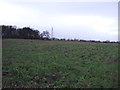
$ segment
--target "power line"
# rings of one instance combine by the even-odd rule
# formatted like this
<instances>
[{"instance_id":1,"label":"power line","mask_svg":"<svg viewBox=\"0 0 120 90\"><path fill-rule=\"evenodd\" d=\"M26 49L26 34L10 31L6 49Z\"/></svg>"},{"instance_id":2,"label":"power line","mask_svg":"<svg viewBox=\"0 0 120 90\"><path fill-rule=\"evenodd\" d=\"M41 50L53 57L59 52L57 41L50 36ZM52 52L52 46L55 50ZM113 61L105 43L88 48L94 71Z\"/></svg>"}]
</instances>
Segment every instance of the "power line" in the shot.
<instances>
[{"instance_id":1,"label":"power line","mask_svg":"<svg viewBox=\"0 0 120 90\"><path fill-rule=\"evenodd\" d=\"M51 37L53 40L53 28L52 26Z\"/></svg>"}]
</instances>

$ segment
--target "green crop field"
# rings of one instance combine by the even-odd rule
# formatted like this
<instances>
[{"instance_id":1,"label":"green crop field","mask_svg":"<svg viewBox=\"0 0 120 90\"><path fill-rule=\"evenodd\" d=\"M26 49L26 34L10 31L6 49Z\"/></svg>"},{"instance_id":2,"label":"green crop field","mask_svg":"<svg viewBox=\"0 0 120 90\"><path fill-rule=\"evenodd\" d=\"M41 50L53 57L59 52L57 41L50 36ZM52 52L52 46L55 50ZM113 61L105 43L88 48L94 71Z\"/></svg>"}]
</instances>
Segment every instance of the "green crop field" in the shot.
<instances>
[{"instance_id":1,"label":"green crop field","mask_svg":"<svg viewBox=\"0 0 120 90\"><path fill-rule=\"evenodd\" d=\"M118 44L116 43L96 43L88 42L66 41L49 41L35 40L13 39L3 39L2 42L2 73L2 87L5 88L117 88L118 86Z\"/></svg>"}]
</instances>

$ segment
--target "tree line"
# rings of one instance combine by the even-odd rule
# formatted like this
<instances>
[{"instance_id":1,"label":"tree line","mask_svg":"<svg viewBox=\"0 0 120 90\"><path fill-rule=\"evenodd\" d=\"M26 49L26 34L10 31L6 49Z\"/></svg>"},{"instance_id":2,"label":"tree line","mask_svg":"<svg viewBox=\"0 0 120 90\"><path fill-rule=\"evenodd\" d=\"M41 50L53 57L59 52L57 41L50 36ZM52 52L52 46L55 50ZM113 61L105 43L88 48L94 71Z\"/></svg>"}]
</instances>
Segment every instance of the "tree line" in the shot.
<instances>
[{"instance_id":1,"label":"tree line","mask_svg":"<svg viewBox=\"0 0 120 90\"><path fill-rule=\"evenodd\" d=\"M50 33L47 31L43 31L41 34L39 30L35 30L29 27L18 28L17 30L16 26L12 26L4 25L1 26L2 28L2 38L14 38L27 39L39 39L44 40L45 39L49 40L50 38Z\"/></svg>"},{"instance_id":2,"label":"tree line","mask_svg":"<svg viewBox=\"0 0 120 90\"><path fill-rule=\"evenodd\" d=\"M84 40L72 39L68 39L62 38L64 39L59 39L54 37L50 38L50 33L47 31L46 30L41 33L39 30L36 30L29 27L18 28L15 26L7 25L3 25L1 26L2 28L2 36L3 40L5 38L12 38L27 39L35 39L46 40L50 40L65 41L75 41L84 42L88 42L103 43L119 43L119 41L117 42L110 42L109 40L103 41L88 40Z\"/></svg>"}]
</instances>

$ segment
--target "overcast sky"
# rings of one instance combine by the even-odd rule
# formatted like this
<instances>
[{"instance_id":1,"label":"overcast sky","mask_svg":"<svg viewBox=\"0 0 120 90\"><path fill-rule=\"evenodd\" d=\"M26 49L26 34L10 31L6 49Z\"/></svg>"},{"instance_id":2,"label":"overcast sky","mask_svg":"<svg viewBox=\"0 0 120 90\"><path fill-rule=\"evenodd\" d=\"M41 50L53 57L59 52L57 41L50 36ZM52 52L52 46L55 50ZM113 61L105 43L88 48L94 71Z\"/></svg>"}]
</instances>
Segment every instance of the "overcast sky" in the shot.
<instances>
[{"instance_id":1,"label":"overcast sky","mask_svg":"<svg viewBox=\"0 0 120 90\"><path fill-rule=\"evenodd\" d=\"M74 39L74 38L78 39L95 40L104 40L117 41L118 39L118 2L23 2L8 2L3 0L3 1L0 2L0 25L16 25L16 26L21 28L26 26L27 28L28 26L32 28L37 29L41 32L44 30L48 30L51 34L51 29L53 26L53 31L54 37L59 38Z\"/></svg>"}]
</instances>

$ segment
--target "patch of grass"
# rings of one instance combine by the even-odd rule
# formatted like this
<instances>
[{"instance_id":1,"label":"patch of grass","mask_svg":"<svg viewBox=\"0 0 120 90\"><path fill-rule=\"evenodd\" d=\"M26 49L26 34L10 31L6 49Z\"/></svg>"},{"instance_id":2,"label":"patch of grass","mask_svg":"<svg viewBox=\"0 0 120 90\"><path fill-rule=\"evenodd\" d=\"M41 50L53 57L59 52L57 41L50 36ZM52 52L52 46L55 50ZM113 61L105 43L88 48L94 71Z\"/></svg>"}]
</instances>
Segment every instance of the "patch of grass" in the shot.
<instances>
[{"instance_id":1,"label":"patch of grass","mask_svg":"<svg viewBox=\"0 0 120 90\"><path fill-rule=\"evenodd\" d=\"M2 69L3 75L3 88L8 87L17 88L21 87L26 88L31 88L29 87L36 88L117 88L118 86L118 44L106 43L92 43L82 42L56 41L51 41L31 40L26 40L22 39L18 40L14 39L3 39L2 54L2 61L3 65Z\"/></svg>"}]
</instances>

